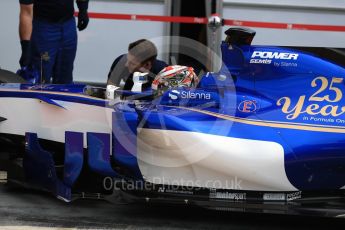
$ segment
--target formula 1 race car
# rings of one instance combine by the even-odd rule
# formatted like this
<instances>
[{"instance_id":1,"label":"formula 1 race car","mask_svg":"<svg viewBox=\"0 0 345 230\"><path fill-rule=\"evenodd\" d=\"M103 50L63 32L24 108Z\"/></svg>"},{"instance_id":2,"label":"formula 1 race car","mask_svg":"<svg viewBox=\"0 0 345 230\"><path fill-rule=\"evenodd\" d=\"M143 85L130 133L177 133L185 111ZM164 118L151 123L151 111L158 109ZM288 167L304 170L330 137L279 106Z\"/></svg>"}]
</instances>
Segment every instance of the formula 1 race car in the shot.
<instances>
[{"instance_id":1,"label":"formula 1 race car","mask_svg":"<svg viewBox=\"0 0 345 230\"><path fill-rule=\"evenodd\" d=\"M250 45L256 33L251 29L235 27L226 31L227 38L221 45L223 64L219 72L204 74L195 88L178 87L169 89L157 97L150 91L139 92L116 90L116 100L105 99L105 88L79 84L69 85L48 85L20 83L2 73L0 80L7 83L0 84L0 157L3 169L8 171L8 183L24 185L49 191L59 198L69 202L77 198L102 198L116 202L155 202L192 205L226 210L331 216L342 216L345 212L345 68L341 65L309 53L290 48Z\"/></svg>"}]
</instances>

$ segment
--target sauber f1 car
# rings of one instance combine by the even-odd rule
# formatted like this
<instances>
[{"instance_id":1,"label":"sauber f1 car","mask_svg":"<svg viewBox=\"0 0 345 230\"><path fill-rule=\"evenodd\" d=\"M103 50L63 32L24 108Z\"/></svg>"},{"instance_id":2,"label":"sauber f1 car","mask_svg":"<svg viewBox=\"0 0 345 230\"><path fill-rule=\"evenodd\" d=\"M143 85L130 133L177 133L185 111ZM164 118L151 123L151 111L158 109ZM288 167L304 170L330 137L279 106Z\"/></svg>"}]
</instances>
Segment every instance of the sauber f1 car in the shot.
<instances>
[{"instance_id":1,"label":"sauber f1 car","mask_svg":"<svg viewBox=\"0 0 345 230\"><path fill-rule=\"evenodd\" d=\"M256 31L244 28L231 28L226 31L227 38L221 45L223 63L219 72L204 74L195 88L182 87L170 88L157 97L150 90L140 92L115 90L116 100L105 99L105 88L80 84L66 85L31 84L19 82L19 77L7 77L8 73L2 72L0 91L0 154L3 170L8 171L8 182L45 190L66 201L87 197L126 202L154 202L200 206L208 208L241 211L332 216L342 216L345 212L345 71L344 66L307 52L285 47L261 46L250 45Z\"/></svg>"}]
</instances>

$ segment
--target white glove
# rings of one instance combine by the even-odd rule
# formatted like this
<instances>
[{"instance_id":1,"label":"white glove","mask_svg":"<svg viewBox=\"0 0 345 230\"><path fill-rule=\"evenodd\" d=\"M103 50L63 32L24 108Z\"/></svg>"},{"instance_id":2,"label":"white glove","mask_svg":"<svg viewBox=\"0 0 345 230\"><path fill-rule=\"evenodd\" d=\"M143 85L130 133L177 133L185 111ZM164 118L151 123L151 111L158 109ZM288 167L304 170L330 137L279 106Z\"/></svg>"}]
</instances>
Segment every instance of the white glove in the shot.
<instances>
[{"instance_id":1,"label":"white glove","mask_svg":"<svg viewBox=\"0 0 345 230\"><path fill-rule=\"evenodd\" d=\"M113 85L107 85L106 90L106 98L110 100L114 100L115 98L115 91L119 89L120 89L120 87Z\"/></svg>"}]
</instances>

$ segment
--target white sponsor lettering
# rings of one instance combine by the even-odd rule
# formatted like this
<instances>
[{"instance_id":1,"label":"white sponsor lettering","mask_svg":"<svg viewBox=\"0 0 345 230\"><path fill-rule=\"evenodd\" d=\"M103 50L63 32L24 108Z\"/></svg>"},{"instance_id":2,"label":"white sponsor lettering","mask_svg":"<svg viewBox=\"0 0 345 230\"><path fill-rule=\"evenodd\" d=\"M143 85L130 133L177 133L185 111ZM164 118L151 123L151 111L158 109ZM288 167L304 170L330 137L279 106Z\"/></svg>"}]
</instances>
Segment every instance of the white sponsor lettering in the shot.
<instances>
[{"instance_id":1,"label":"white sponsor lettering","mask_svg":"<svg viewBox=\"0 0 345 230\"><path fill-rule=\"evenodd\" d=\"M265 193L263 196L263 200L285 200L285 194L283 193Z\"/></svg>"},{"instance_id":2,"label":"white sponsor lettering","mask_svg":"<svg viewBox=\"0 0 345 230\"><path fill-rule=\"evenodd\" d=\"M178 99L178 95L179 96L183 99L204 99L208 100L211 99L211 94L209 93L201 93L188 91L184 91L180 92L176 90L172 90L169 94L170 99L174 100Z\"/></svg>"},{"instance_id":3,"label":"white sponsor lettering","mask_svg":"<svg viewBox=\"0 0 345 230\"><path fill-rule=\"evenodd\" d=\"M272 60L266 59L252 59L251 58L250 63L259 64L271 64L272 62Z\"/></svg>"},{"instance_id":4,"label":"white sponsor lettering","mask_svg":"<svg viewBox=\"0 0 345 230\"><path fill-rule=\"evenodd\" d=\"M272 52L254 51L251 57L252 58L256 58L271 59L275 59L292 60L297 60L299 55L299 54L292 53L288 53Z\"/></svg>"},{"instance_id":5,"label":"white sponsor lettering","mask_svg":"<svg viewBox=\"0 0 345 230\"><path fill-rule=\"evenodd\" d=\"M302 192L300 191L297 192L289 194L287 194L287 200L289 201L297 199L300 199L302 196Z\"/></svg>"},{"instance_id":6,"label":"white sponsor lettering","mask_svg":"<svg viewBox=\"0 0 345 230\"><path fill-rule=\"evenodd\" d=\"M210 198L222 199L237 200L245 200L246 198L246 193L237 193L221 192L217 192L211 191L210 196Z\"/></svg>"},{"instance_id":7,"label":"white sponsor lettering","mask_svg":"<svg viewBox=\"0 0 345 230\"><path fill-rule=\"evenodd\" d=\"M209 99L207 100L211 99L211 95L208 93L196 93L188 91L182 91L181 94L181 98L188 99Z\"/></svg>"},{"instance_id":8,"label":"white sponsor lettering","mask_svg":"<svg viewBox=\"0 0 345 230\"><path fill-rule=\"evenodd\" d=\"M168 193L183 194L193 195L193 191L184 190L172 189L165 189L165 191L163 192Z\"/></svg>"}]
</instances>

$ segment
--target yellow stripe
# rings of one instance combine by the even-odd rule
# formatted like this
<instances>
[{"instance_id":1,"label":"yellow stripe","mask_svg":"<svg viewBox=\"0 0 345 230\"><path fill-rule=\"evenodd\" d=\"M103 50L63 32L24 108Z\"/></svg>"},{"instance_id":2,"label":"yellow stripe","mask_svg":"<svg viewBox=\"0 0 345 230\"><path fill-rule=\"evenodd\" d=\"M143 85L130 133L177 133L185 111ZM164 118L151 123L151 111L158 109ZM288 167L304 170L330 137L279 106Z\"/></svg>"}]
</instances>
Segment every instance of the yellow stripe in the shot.
<instances>
[{"instance_id":1,"label":"yellow stripe","mask_svg":"<svg viewBox=\"0 0 345 230\"><path fill-rule=\"evenodd\" d=\"M170 106L166 106L169 107L179 108L192 111L209 115L227 120L229 120L234 122L246 124L251 125L266 127L292 129L310 131L322 132L339 133L345 133L345 126L344 128L333 126L312 125L308 124L293 123L285 122L266 121L249 119L235 117L227 115L212 112L193 108L184 107Z\"/></svg>"}]
</instances>

